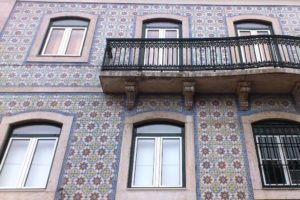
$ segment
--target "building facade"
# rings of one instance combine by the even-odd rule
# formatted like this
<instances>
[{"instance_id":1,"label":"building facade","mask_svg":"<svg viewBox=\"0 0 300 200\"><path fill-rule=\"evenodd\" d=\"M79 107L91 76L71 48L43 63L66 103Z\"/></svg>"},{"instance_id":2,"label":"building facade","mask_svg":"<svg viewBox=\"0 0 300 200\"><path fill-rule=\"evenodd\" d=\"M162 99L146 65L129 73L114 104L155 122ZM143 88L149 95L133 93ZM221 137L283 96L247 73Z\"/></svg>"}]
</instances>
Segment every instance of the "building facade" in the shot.
<instances>
[{"instance_id":1,"label":"building facade","mask_svg":"<svg viewBox=\"0 0 300 200\"><path fill-rule=\"evenodd\" d=\"M156 199L160 200L241 199L300 199L300 2L296 0L285 1L255 0L239 0L228 2L216 0L208 2L200 0L171 1L95 0L1 0L0 5L0 128L0 199L52 199L139 200Z\"/></svg>"}]
</instances>

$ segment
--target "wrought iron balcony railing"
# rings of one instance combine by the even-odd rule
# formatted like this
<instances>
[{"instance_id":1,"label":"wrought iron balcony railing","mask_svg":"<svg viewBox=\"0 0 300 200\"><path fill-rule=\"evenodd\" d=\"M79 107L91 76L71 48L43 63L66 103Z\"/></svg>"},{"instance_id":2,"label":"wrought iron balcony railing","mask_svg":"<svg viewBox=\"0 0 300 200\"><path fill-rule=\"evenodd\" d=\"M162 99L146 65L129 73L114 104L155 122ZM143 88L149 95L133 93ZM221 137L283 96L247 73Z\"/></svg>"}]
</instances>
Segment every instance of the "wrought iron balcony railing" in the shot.
<instances>
[{"instance_id":1,"label":"wrought iron balcony railing","mask_svg":"<svg viewBox=\"0 0 300 200\"><path fill-rule=\"evenodd\" d=\"M275 35L263 35L259 36L248 36L238 37L216 38L206 38L202 39L194 38L172 39L107 39L107 44L104 57L102 69L104 71L148 70L153 71L190 71L213 70L228 70L252 68L273 66L272 67L300 68L300 37Z\"/></svg>"}]
</instances>

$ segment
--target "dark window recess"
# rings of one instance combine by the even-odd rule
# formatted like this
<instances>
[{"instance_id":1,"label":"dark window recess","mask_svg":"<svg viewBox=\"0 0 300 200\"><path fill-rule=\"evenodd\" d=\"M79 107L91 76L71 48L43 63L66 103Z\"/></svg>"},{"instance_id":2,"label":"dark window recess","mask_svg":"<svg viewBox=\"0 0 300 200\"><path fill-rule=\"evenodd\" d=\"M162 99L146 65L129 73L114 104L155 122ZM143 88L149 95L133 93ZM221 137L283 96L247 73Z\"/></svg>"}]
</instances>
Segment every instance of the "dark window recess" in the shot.
<instances>
[{"instance_id":1,"label":"dark window recess","mask_svg":"<svg viewBox=\"0 0 300 200\"><path fill-rule=\"evenodd\" d=\"M263 185L267 187L300 187L300 125L299 123L284 121L262 121L253 124L253 129L257 151L257 153Z\"/></svg>"}]
</instances>

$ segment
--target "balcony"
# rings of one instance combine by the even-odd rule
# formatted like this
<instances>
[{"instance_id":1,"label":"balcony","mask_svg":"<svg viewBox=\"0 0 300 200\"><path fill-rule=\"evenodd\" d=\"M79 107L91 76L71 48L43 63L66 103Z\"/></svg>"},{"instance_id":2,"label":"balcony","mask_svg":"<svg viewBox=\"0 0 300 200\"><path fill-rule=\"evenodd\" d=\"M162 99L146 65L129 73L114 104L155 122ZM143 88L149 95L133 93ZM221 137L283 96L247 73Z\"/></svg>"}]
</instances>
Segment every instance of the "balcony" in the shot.
<instances>
[{"instance_id":1,"label":"balcony","mask_svg":"<svg viewBox=\"0 0 300 200\"><path fill-rule=\"evenodd\" d=\"M243 86L256 93L286 93L291 92L296 83L300 80L300 37L272 35L262 35L260 36L230 37L224 38L208 38L200 39L196 38L172 39L107 39L107 45L105 51L100 77L102 87L104 92L113 93L118 93L125 92L128 85L137 92L150 93L179 93L184 92L186 85L193 88L193 92L204 93L232 93L242 90Z\"/></svg>"}]
</instances>

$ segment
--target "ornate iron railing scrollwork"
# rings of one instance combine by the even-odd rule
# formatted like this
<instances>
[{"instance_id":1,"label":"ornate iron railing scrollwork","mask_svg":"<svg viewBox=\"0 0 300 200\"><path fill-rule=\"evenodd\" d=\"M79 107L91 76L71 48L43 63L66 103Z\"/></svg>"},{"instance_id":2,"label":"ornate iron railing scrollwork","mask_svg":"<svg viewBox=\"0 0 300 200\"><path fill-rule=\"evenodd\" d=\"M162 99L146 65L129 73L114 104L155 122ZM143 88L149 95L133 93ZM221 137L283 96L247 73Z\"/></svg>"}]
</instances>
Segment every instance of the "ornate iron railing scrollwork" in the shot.
<instances>
[{"instance_id":1,"label":"ornate iron railing scrollwork","mask_svg":"<svg viewBox=\"0 0 300 200\"><path fill-rule=\"evenodd\" d=\"M276 35L261 35L257 36L230 37L222 38L197 38L163 39L107 39L107 44L104 55L102 70L107 71L145 70L152 71L179 71L224 70L244 69L262 67L273 67L300 68L300 37Z\"/></svg>"}]
</instances>

